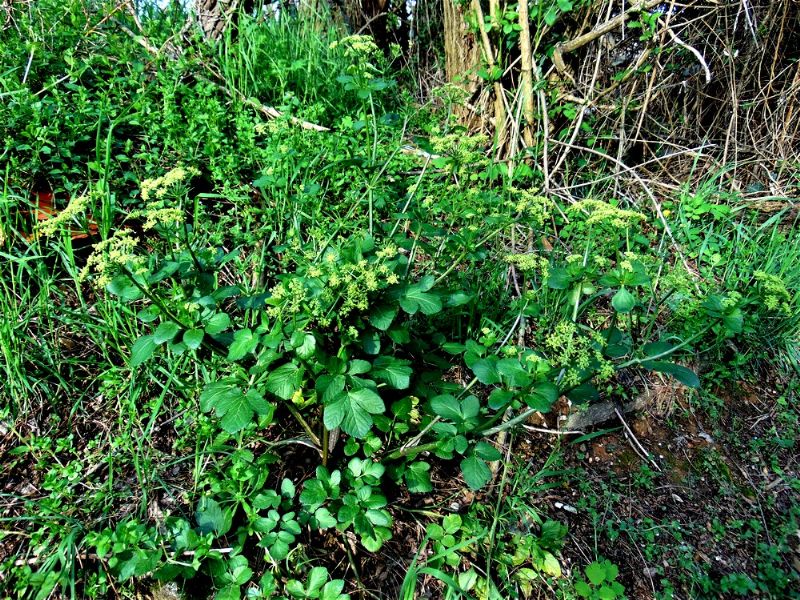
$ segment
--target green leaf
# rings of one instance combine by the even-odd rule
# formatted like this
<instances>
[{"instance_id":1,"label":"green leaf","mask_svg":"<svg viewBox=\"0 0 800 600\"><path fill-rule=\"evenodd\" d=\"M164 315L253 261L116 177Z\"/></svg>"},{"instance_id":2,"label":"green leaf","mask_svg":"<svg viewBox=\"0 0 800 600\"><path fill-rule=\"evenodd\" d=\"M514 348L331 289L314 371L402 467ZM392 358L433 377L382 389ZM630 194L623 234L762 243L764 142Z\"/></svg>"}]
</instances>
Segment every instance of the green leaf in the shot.
<instances>
[{"instance_id":1,"label":"green leaf","mask_svg":"<svg viewBox=\"0 0 800 600\"><path fill-rule=\"evenodd\" d=\"M302 359L306 359L310 358L314 354L316 347L316 338L311 333L306 333L303 338L302 344L295 350L298 357Z\"/></svg>"},{"instance_id":2,"label":"green leaf","mask_svg":"<svg viewBox=\"0 0 800 600\"><path fill-rule=\"evenodd\" d=\"M567 392L566 395L568 399L577 405L588 403L599 399L599 393L594 385L590 383L585 383Z\"/></svg>"},{"instance_id":3,"label":"green leaf","mask_svg":"<svg viewBox=\"0 0 800 600\"><path fill-rule=\"evenodd\" d=\"M589 585L584 581L577 581L574 587L576 592L580 597L585 598L590 598L592 591Z\"/></svg>"},{"instance_id":4,"label":"green leaf","mask_svg":"<svg viewBox=\"0 0 800 600\"><path fill-rule=\"evenodd\" d=\"M241 600L241 593L240 586L235 584L229 584L216 592L214 596L214 600Z\"/></svg>"},{"instance_id":5,"label":"green leaf","mask_svg":"<svg viewBox=\"0 0 800 600\"><path fill-rule=\"evenodd\" d=\"M407 288L403 296L399 299L399 303L402 309L409 314L415 314L418 310L427 315L436 314L442 310L442 304L438 295L424 291L428 282L424 285L421 283L410 286Z\"/></svg>"},{"instance_id":6,"label":"green leaf","mask_svg":"<svg viewBox=\"0 0 800 600\"><path fill-rule=\"evenodd\" d=\"M246 427L252 420L254 411L247 397L240 393L235 395L232 394L224 396L217 404L215 408L216 412L221 418L220 424L224 430L230 433L235 433Z\"/></svg>"},{"instance_id":7,"label":"green leaf","mask_svg":"<svg viewBox=\"0 0 800 600\"><path fill-rule=\"evenodd\" d=\"M490 481L491 477L491 471L485 461L473 455L462 460L460 464L463 476L467 484L471 489L476 490L480 489Z\"/></svg>"},{"instance_id":8,"label":"green leaf","mask_svg":"<svg viewBox=\"0 0 800 600\"><path fill-rule=\"evenodd\" d=\"M571 277L565 269L561 268L551 268L547 278L547 284L549 288L561 290L568 288L571 282Z\"/></svg>"},{"instance_id":9,"label":"green leaf","mask_svg":"<svg viewBox=\"0 0 800 600\"><path fill-rule=\"evenodd\" d=\"M159 345L172 340L181 328L177 324L171 321L165 321L158 326L154 333L154 342Z\"/></svg>"},{"instance_id":10,"label":"green leaf","mask_svg":"<svg viewBox=\"0 0 800 600\"><path fill-rule=\"evenodd\" d=\"M494 446L486 442L481 441L476 444L474 451L475 455L487 461L496 461L501 459L502 455Z\"/></svg>"},{"instance_id":11,"label":"green leaf","mask_svg":"<svg viewBox=\"0 0 800 600\"><path fill-rule=\"evenodd\" d=\"M138 338L131 349L130 367L137 367L149 359L153 354L156 347L156 343L152 335L146 335Z\"/></svg>"},{"instance_id":12,"label":"green leaf","mask_svg":"<svg viewBox=\"0 0 800 600\"><path fill-rule=\"evenodd\" d=\"M324 410L323 419L325 426L329 431L340 426L348 410L348 401L346 395L342 394L337 400L326 405Z\"/></svg>"},{"instance_id":13,"label":"green leaf","mask_svg":"<svg viewBox=\"0 0 800 600\"><path fill-rule=\"evenodd\" d=\"M318 523L320 529L329 529L335 527L337 523L336 519L330 512L327 508L323 507L317 509L314 515Z\"/></svg>"},{"instance_id":14,"label":"green leaf","mask_svg":"<svg viewBox=\"0 0 800 600\"><path fill-rule=\"evenodd\" d=\"M341 428L346 433L356 438L364 438L373 425L372 414L382 414L386 409L380 396L370 389L364 388L356 390L351 390L342 398L344 414L341 424Z\"/></svg>"},{"instance_id":15,"label":"green leaf","mask_svg":"<svg viewBox=\"0 0 800 600\"><path fill-rule=\"evenodd\" d=\"M397 306L389 306L383 305L375 308L373 310L369 317L370 323L379 330L385 331L389 328L396 317L399 310Z\"/></svg>"},{"instance_id":16,"label":"green leaf","mask_svg":"<svg viewBox=\"0 0 800 600\"><path fill-rule=\"evenodd\" d=\"M341 593L344 588L345 582L339 578L326 583L322 590L320 597L320 600L343 600L350 597Z\"/></svg>"},{"instance_id":17,"label":"green leaf","mask_svg":"<svg viewBox=\"0 0 800 600\"><path fill-rule=\"evenodd\" d=\"M218 536L224 535L230 529L231 523L231 518L214 499L208 497L204 497L199 501L195 516L198 526L201 532L205 534L210 533L214 533Z\"/></svg>"},{"instance_id":18,"label":"green leaf","mask_svg":"<svg viewBox=\"0 0 800 600\"><path fill-rule=\"evenodd\" d=\"M671 375L680 382L689 387L696 388L700 387L700 379L694 371L684 366L665 361L645 361L641 364L646 369Z\"/></svg>"},{"instance_id":19,"label":"green leaf","mask_svg":"<svg viewBox=\"0 0 800 600\"><path fill-rule=\"evenodd\" d=\"M265 385L266 390L278 397L285 400L291 399L294 393L301 387L303 371L301 367L293 363L288 363L279 367L270 373L266 380Z\"/></svg>"},{"instance_id":20,"label":"green leaf","mask_svg":"<svg viewBox=\"0 0 800 600\"><path fill-rule=\"evenodd\" d=\"M633 294L624 287L622 287L613 297L611 302L614 309L619 313L623 314L630 313L636 305L636 300Z\"/></svg>"},{"instance_id":21,"label":"green leaf","mask_svg":"<svg viewBox=\"0 0 800 600\"><path fill-rule=\"evenodd\" d=\"M373 375L376 379L387 382L393 389L407 389L410 384L410 378L413 372L410 366L410 361L398 359L387 356L379 356L373 363Z\"/></svg>"},{"instance_id":22,"label":"green leaf","mask_svg":"<svg viewBox=\"0 0 800 600\"><path fill-rule=\"evenodd\" d=\"M184 332L183 338L183 342L189 349L194 350L198 349L202 343L204 336L204 331L201 329L189 329Z\"/></svg>"},{"instance_id":23,"label":"green leaf","mask_svg":"<svg viewBox=\"0 0 800 600\"><path fill-rule=\"evenodd\" d=\"M300 495L300 500L303 505L307 507L318 507L328 499L328 495L322 482L318 479L309 479L304 485L303 490Z\"/></svg>"},{"instance_id":24,"label":"green leaf","mask_svg":"<svg viewBox=\"0 0 800 600\"><path fill-rule=\"evenodd\" d=\"M531 408L535 408L541 412L548 412L552 406L558 399L560 393L558 388L555 384L548 382L543 382L535 386L531 392L525 399L526 404Z\"/></svg>"},{"instance_id":25,"label":"green leaf","mask_svg":"<svg viewBox=\"0 0 800 600\"><path fill-rule=\"evenodd\" d=\"M454 421L460 421L462 417L460 405L456 398L451 395L440 395L431 399L431 409L437 416Z\"/></svg>"},{"instance_id":26,"label":"green leaf","mask_svg":"<svg viewBox=\"0 0 800 600\"><path fill-rule=\"evenodd\" d=\"M328 580L328 573L326 567L315 567L310 570L307 579L307 591L309 596L315 595Z\"/></svg>"},{"instance_id":27,"label":"green leaf","mask_svg":"<svg viewBox=\"0 0 800 600\"><path fill-rule=\"evenodd\" d=\"M498 360L496 356L491 356L484 359L479 359L474 362L470 368L481 383L485 385L493 385L501 382L501 378L498 369Z\"/></svg>"},{"instance_id":28,"label":"green leaf","mask_svg":"<svg viewBox=\"0 0 800 600\"><path fill-rule=\"evenodd\" d=\"M205 326L205 332L211 335L216 335L229 328L231 324L230 317L225 313L216 313L208 320Z\"/></svg>"},{"instance_id":29,"label":"green leaf","mask_svg":"<svg viewBox=\"0 0 800 600\"><path fill-rule=\"evenodd\" d=\"M421 461L417 461L409 465L404 475L409 492L414 493L427 493L433 490L429 474L430 466L427 462Z\"/></svg>"},{"instance_id":30,"label":"green leaf","mask_svg":"<svg viewBox=\"0 0 800 600\"><path fill-rule=\"evenodd\" d=\"M586 576L593 585L598 586L605 580L606 571L605 567L601 563L593 562L585 568L585 572Z\"/></svg>"},{"instance_id":31,"label":"green leaf","mask_svg":"<svg viewBox=\"0 0 800 600\"><path fill-rule=\"evenodd\" d=\"M531 375L525 369L517 358L508 358L500 360L497 364L497 371L505 381L506 385L513 387L525 387L531 382Z\"/></svg>"},{"instance_id":32,"label":"green leaf","mask_svg":"<svg viewBox=\"0 0 800 600\"><path fill-rule=\"evenodd\" d=\"M557 578L561 577L562 572L561 567L556 557L552 553L544 551L541 565L541 569L544 573Z\"/></svg>"},{"instance_id":33,"label":"green leaf","mask_svg":"<svg viewBox=\"0 0 800 600\"><path fill-rule=\"evenodd\" d=\"M362 340L362 346L366 354L373 355L379 354L381 346L380 336L377 332L371 331L363 333Z\"/></svg>"},{"instance_id":34,"label":"green leaf","mask_svg":"<svg viewBox=\"0 0 800 600\"><path fill-rule=\"evenodd\" d=\"M255 335L251 330L246 328L235 332L232 344L230 345L227 360L236 361L240 360L252 352L258 344L259 340L259 336Z\"/></svg>"},{"instance_id":35,"label":"green leaf","mask_svg":"<svg viewBox=\"0 0 800 600\"><path fill-rule=\"evenodd\" d=\"M617 597L617 593L613 589L609 587L604 585L597 590L597 593L599 600L615 600Z\"/></svg>"},{"instance_id":36,"label":"green leaf","mask_svg":"<svg viewBox=\"0 0 800 600\"><path fill-rule=\"evenodd\" d=\"M207 384L201 394L199 401L200 407L203 412L208 412L214 408L224 397L229 396L241 395L241 390L231 379L224 379L219 381Z\"/></svg>"}]
</instances>

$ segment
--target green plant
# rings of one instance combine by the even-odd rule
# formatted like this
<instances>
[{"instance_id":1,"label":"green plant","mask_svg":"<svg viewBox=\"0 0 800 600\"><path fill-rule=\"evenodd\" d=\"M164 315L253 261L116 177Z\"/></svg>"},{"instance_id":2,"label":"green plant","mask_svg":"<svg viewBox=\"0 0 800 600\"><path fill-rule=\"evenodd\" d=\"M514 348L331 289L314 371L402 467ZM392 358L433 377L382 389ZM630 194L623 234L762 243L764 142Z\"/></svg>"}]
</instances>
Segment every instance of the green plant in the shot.
<instances>
[{"instance_id":1,"label":"green plant","mask_svg":"<svg viewBox=\"0 0 800 600\"><path fill-rule=\"evenodd\" d=\"M585 579L580 579L575 582L575 592L582 598L589 598L599 600L612 600L616 598L620 599L625 598L624 591L624 587L620 583L616 581L619 571L617 566L607 560L596 561L588 565L584 568Z\"/></svg>"}]
</instances>

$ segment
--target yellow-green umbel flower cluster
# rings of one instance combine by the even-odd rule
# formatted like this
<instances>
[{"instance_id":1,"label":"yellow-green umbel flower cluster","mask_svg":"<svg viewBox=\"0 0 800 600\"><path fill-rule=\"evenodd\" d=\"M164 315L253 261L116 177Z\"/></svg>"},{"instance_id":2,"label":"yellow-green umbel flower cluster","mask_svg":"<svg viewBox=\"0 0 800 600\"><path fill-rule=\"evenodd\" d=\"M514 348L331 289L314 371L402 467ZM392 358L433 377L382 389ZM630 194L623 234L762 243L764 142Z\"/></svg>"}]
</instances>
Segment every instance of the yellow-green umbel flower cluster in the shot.
<instances>
[{"instance_id":1,"label":"yellow-green umbel flower cluster","mask_svg":"<svg viewBox=\"0 0 800 600\"><path fill-rule=\"evenodd\" d=\"M554 367L566 369L563 382L568 388L581 384L581 372L587 370L596 360L598 371L597 378L602 381L610 378L614 372L613 365L603 357L601 350L603 343L602 335L594 331L590 337L578 331L577 325L571 321L561 321L545 341L547 347L550 351L549 361Z\"/></svg>"},{"instance_id":2,"label":"yellow-green umbel flower cluster","mask_svg":"<svg viewBox=\"0 0 800 600\"><path fill-rule=\"evenodd\" d=\"M334 317L341 319L356 311L366 311L369 307L369 294L400 282L388 263L395 258L398 252L396 247L389 245L375 253L371 259L362 258L356 262L343 261L336 250L331 249L324 254L322 260L308 267L303 274L295 274L274 286L271 291L269 315L274 318L290 318L303 315L323 327L329 326Z\"/></svg>"},{"instance_id":3,"label":"yellow-green umbel flower cluster","mask_svg":"<svg viewBox=\"0 0 800 600\"><path fill-rule=\"evenodd\" d=\"M149 201L154 197L161 200L175 185L184 181L190 176L198 174L197 170L190 168L176 167L160 177L153 179L147 179L141 182L140 188L141 198L145 201Z\"/></svg>"},{"instance_id":4,"label":"yellow-green umbel flower cluster","mask_svg":"<svg viewBox=\"0 0 800 600\"><path fill-rule=\"evenodd\" d=\"M608 203L602 201L591 199L585 199L573 205L569 208L569 213L582 213L587 216L586 223L590 225L599 224L604 224L620 230L624 230L645 220L647 218L641 213L636 211L621 209Z\"/></svg>"},{"instance_id":5,"label":"yellow-green umbel flower cluster","mask_svg":"<svg viewBox=\"0 0 800 600\"><path fill-rule=\"evenodd\" d=\"M146 271L146 262L144 257L136 255L135 251L138 241L131 229L125 229L118 230L109 238L93 245L93 253L89 256L86 265L80 274L80 279L84 280L93 272L98 275L97 284L104 287L121 271L126 270L129 274L137 275Z\"/></svg>"},{"instance_id":6,"label":"yellow-green umbel flower cluster","mask_svg":"<svg viewBox=\"0 0 800 600\"><path fill-rule=\"evenodd\" d=\"M791 316L792 312L790 304L792 297L790 293L787 289L783 280L778 276L759 270L754 273L755 278L758 283L761 290L765 306L769 311L778 312L785 316Z\"/></svg>"},{"instance_id":7,"label":"yellow-green umbel flower cluster","mask_svg":"<svg viewBox=\"0 0 800 600\"><path fill-rule=\"evenodd\" d=\"M60 231L63 225L68 224L84 214L89 204L89 197L85 195L73 197L65 208L61 211L47 219L39 223L36 228L36 234L44 236L51 236Z\"/></svg>"}]
</instances>

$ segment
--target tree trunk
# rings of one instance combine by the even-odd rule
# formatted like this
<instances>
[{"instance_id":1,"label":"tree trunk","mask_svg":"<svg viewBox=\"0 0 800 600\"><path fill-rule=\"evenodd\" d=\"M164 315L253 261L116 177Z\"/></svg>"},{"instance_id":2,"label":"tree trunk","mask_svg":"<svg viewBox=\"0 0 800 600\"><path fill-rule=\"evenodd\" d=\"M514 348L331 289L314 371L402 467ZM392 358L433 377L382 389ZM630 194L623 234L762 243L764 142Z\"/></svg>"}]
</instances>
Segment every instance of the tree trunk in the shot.
<instances>
[{"instance_id":1,"label":"tree trunk","mask_svg":"<svg viewBox=\"0 0 800 600\"><path fill-rule=\"evenodd\" d=\"M477 68L480 57L480 47L475 37L470 31L466 21L464 9L452 0L443 0L444 43L446 64L445 68L447 81L460 87L466 92L468 97L473 97L479 86ZM472 113L465 107L458 107L456 113L462 122L468 121Z\"/></svg>"},{"instance_id":2,"label":"tree trunk","mask_svg":"<svg viewBox=\"0 0 800 600\"><path fill-rule=\"evenodd\" d=\"M196 0L195 4L198 22L207 40L218 40L229 26L235 28L240 10L252 11L255 5L255 0Z\"/></svg>"}]
</instances>

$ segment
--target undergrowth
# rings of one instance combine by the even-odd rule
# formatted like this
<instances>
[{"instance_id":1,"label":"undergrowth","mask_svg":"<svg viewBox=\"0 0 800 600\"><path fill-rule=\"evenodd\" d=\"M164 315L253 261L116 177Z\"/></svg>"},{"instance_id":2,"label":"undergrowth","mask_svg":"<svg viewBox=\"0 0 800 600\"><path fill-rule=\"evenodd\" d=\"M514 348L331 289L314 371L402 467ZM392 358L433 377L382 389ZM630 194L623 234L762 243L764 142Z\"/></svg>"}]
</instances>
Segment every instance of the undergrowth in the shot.
<instances>
[{"instance_id":1,"label":"undergrowth","mask_svg":"<svg viewBox=\"0 0 800 600\"><path fill-rule=\"evenodd\" d=\"M0 200L1 361L2 584L9 597L124 597L171 582L186 596L342 599L348 595L414 598L420 593L483 598L531 597L542 589L566 598L618 598L626 594L615 565L597 554L570 571L560 560L568 528L543 514L534 498L569 479L561 470L510 460L505 442L533 416L554 412L566 397L575 407L626 395L649 376L696 388L712 362L743 374L751 360L796 366L800 316L800 236L781 214L755 223L734 197L718 198L712 185L676 198L668 221L641 204L616 199L605 189L569 206L538 191L538 174L523 165L512 171L487 159L488 139L469 135L434 105L415 106L373 41L293 18L243 17L237 35L208 48L197 41L178 57L150 53L100 12L85 18L81 3L41 2L2 32L2 194ZM180 20L158 11L143 20L150 40L166 47ZM785 544L763 549L779 564L788 550ZM260 110L261 102L277 107L281 117Z\"/></svg>"}]
</instances>

